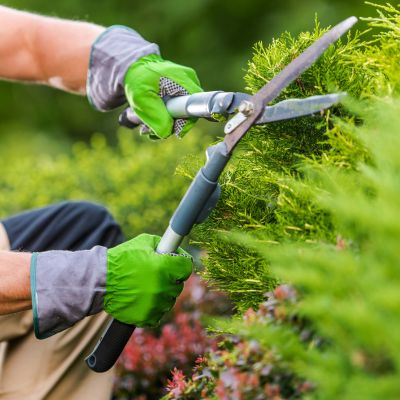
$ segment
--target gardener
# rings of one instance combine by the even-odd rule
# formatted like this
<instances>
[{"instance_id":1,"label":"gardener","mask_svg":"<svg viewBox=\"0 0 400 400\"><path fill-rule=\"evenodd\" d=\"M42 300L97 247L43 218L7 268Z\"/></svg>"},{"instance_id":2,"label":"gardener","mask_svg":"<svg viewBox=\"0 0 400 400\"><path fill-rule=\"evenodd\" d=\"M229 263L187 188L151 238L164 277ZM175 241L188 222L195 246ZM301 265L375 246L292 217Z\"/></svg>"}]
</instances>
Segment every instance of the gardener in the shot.
<instances>
[{"instance_id":1,"label":"gardener","mask_svg":"<svg viewBox=\"0 0 400 400\"><path fill-rule=\"evenodd\" d=\"M0 399L110 399L112 384L112 374L94 374L84 365L83 358L93 346L107 319L103 309L118 320L140 326L153 326L158 324L163 314L171 308L182 289L183 282L191 273L191 257L180 249L177 255L158 255L155 251L159 238L143 234L123 244L120 228L103 207L85 202L66 202L3 219L0 224L0 315L0 384ZM201 91L195 72L188 68L165 61L160 57L157 45L147 42L136 32L126 27L118 26L107 29L92 24L45 17L17 11L0 6L0 77L11 80L40 83L78 94L86 94L94 107L101 111L111 110L127 102L141 118L154 137L165 138L174 133L182 137L191 127L193 121L172 121L160 96L174 96Z\"/></svg>"}]
</instances>

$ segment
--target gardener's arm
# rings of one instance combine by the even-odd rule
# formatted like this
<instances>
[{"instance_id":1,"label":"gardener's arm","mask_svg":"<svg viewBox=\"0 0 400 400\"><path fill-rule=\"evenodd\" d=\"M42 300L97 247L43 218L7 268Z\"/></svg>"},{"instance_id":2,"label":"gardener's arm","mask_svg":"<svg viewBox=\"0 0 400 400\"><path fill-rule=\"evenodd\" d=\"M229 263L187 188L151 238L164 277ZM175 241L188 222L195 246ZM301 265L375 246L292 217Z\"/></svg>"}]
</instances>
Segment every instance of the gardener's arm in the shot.
<instances>
[{"instance_id":1,"label":"gardener's arm","mask_svg":"<svg viewBox=\"0 0 400 400\"><path fill-rule=\"evenodd\" d=\"M30 267L31 253L19 253L7 251L0 251L0 315L26 310L31 308L30 272Z\"/></svg>"},{"instance_id":2,"label":"gardener's arm","mask_svg":"<svg viewBox=\"0 0 400 400\"><path fill-rule=\"evenodd\" d=\"M90 102L97 110L104 111L111 110L127 102L157 137L166 138L172 133L182 136L193 126L194 120L174 121L167 111L161 98L195 93L202 90L198 79L194 70L162 59L157 45L149 42L131 28L120 26L114 26L107 29L93 24L47 17L14 10L0 5L0 78L40 83L81 94L87 94Z\"/></svg>"},{"instance_id":3,"label":"gardener's arm","mask_svg":"<svg viewBox=\"0 0 400 400\"><path fill-rule=\"evenodd\" d=\"M71 326L85 317L104 310L119 321L138 326L156 326L164 314L171 309L183 287L183 282L191 275L192 263L191 256L179 248L176 254L158 254L155 250L160 239L159 237L143 234L110 250L100 246L96 246L90 250L74 251L51 251L34 254L0 251L0 314L6 314L33 308L34 328L36 336L41 339L48 337Z\"/></svg>"},{"instance_id":4,"label":"gardener's arm","mask_svg":"<svg viewBox=\"0 0 400 400\"><path fill-rule=\"evenodd\" d=\"M86 90L86 79L91 47L96 37L105 29L99 26L84 22L71 21L47 17L19 11L0 6L0 77L7 79L43 83L66 90L84 94Z\"/></svg>"}]
</instances>

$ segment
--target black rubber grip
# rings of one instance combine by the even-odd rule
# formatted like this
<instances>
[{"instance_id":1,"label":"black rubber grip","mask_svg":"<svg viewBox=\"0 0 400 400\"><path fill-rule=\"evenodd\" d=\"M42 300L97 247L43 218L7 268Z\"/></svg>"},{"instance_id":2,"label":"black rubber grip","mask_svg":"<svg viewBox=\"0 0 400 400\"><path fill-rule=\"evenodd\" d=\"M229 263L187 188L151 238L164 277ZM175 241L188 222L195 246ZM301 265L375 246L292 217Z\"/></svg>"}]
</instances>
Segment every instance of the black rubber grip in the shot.
<instances>
[{"instance_id":1,"label":"black rubber grip","mask_svg":"<svg viewBox=\"0 0 400 400\"><path fill-rule=\"evenodd\" d=\"M85 359L86 363L90 369L96 372L104 372L110 369L116 362L123 350L126 344L130 338L136 327L135 325L125 324L114 319L110 321L96 345L91 354Z\"/></svg>"}]
</instances>

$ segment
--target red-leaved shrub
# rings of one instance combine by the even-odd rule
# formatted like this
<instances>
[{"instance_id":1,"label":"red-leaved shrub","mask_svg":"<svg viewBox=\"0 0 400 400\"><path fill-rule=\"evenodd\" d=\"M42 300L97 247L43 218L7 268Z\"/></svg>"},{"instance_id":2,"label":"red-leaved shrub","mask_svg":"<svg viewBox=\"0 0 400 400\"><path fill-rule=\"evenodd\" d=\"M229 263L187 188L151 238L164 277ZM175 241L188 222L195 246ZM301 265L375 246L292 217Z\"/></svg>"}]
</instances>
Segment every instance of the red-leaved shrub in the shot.
<instances>
[{"instance_id":1,"label":"red-leaved shrub","mask_svg":"<svg viewBox=\"0 0 400 400\"><path fill-rule=\"evenodd\" d=\"M218 348L211 349L202 356L197 359L193 372L189 374L175 368L172 379L168 381L168 393L163 400L215 400L258 400L271 399L275 400L292 399L297 399L313 390L313 385L292 372L273 348L261 344L253 339L248 339L235 335L226 335L218 344ZM260 305L257 311L250 309L243 316L244 324L249 327L254 326L262 327L268 324L289 324L296 333L306 342L312 341L319 343L310 329L307 322L291 314L288 309L287 305L296 301L296 292L289 286L283 285L276 288L273 293L267 293L268 300Z\"/></svg>"},{"instance_id":2,"label":"red-leaved shrub","mask_svg":"<svg viewBox=\"0 0 400 400\"><path fill-rule=\"evenodd\" d=\"M198 357L208 350L216 347L217 339L207 335L201 321L202 317L206 315L217 315L230 314L231 306L223 294L207 290L206 285L194 274L188 281L172 312L167 316L166 321L159 330L141 329L136 329L118 362L117 368L118 372L115 384L114 399L137 399L144 400L160 398L166 391L165 387L174 370L174 374L190 374Z\"/></svg>"}]
</instances>

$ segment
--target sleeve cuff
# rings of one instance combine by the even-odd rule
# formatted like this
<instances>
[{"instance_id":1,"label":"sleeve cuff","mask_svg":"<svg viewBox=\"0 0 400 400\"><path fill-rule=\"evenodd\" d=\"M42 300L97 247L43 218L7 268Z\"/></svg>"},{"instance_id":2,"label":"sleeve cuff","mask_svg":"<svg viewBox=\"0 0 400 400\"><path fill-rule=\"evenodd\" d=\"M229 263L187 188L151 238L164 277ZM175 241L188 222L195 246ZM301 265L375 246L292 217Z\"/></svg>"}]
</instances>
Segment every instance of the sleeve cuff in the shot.
<instances>
[{"instance_id":1,"label":"sleeve cuff","mask_svg":"<svg viewBox=\"0 0 400 400\"><path fill-rule=\"evenodd\" d=\"M107 260L107 249L101 246L97 246L89 250L72 252L68 251L51 251L40 253L33 253L31 261L30 275L34 329L35 335L38 339L44 339L70 327L85 317L97 313L103 309L104 301Z\"/></svg>"},{"instance_id":2,"label":"sleeve cuff","mask_svg":"<svg viewBox=\"0 0 400 400\"><path fill-rule=\"evenodd\" d=\"M100 34L92 46L91 50L88 73L87 84L87 96L90 103L93 107L100 111L108 111L123 105L126 101L123 82L126 72L130 66L141 57L151 54L160 54L159 48L156 44L148 42L135 31L129 27L118 25L110 27Z\"/></svg>"}]
</instances>

